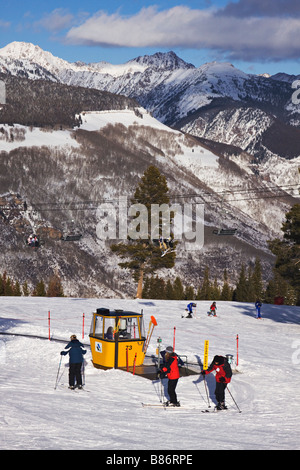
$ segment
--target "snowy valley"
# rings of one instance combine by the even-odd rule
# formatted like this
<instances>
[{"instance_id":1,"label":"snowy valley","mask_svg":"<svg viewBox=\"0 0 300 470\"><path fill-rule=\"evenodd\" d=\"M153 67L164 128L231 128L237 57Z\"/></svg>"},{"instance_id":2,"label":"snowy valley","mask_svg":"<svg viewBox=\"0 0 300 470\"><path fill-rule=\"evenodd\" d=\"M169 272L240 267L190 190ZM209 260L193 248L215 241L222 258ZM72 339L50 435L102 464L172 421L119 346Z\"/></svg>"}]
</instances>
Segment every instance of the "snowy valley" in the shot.
<instances>
[{"instance_id":1,"label":"snowy valley","mask_svg":"<svg viewBox=\"0 0 300 470\"><path fill-rule=\"evenodd\" d=\"M193 256L193 272L189 269L191 258L183 245L179 245L176 266L167 275L174 279L176 275L184 276L186 283L197 285L206 263L212 263L221 278L223 270L226 266L232 280L236 279L240 264L240 255L247 263L259 256L266 267L266 276L273 259L267 248L267 240L279 234L284 214L295 199L288 194L290 188L287 183L286 192L274 184L260 180L259 187L268 204L262 199L250 205L249 200L253 190L257 190L259 182L251 170L251 163L246 155L238 161L237 157L223 157L207 149L192 137L173 130L158 121L140 107L138 114L134 110L86 112L79 115L82 122L78 128L61 130L49 130L16 125L12 128L4 124L0 144L3 150L1 179L2 197L5 218L0 221L2 228L2 244L7 247L1 253L2 262L9 274L34 285L42 274L46 278L55 269L62 279L66 295L101 295L108 290L113 295L120 295L123 290L134 294L134 285L128 273L119 271L117 256L110 254L109 244L97 237L97 210L102 202L109 201L117 205L120 196L130 197L138 179L151 162L167 175L171 195L186 195L185 201L195 203L199 201L204 204L205 218L205 248ZM46 243L38 252L33 252L26 247L24 241L29 232L38 232ZM80 241L70 245L59 240L59 235L75 229L83 235ZM235 237L223 239L213 234L213 230L233 226L239 229ZM279 168L282 176L291 173L291 164L283 160ZM21 194L17 204L11 200L10 194ZM22 210L24 201L27 205L27 211ZM297 178L297 167L295 163L294 174ZM224 253L219 260L219 252Z\"/></svg>"}]
</instances>

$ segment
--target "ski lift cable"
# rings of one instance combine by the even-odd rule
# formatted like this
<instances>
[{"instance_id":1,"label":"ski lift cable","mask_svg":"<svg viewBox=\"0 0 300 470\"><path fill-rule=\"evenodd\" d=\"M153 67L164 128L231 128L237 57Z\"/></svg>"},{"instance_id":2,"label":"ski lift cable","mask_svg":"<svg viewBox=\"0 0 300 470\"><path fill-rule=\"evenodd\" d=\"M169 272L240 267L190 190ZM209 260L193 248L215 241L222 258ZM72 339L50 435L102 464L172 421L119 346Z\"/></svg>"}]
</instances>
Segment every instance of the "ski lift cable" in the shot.
<instances>
[{"instance_id":1,"label":"ski lift cable","mask_svg":"<svg viewBox=\"0 0 300 470\"><path fill-rule=\"evenodd\" d=\"M228 196L234 196L234 194L238 194L250 192L245 190L237 191L225 191L213 193L211 192L206 192L199 194L171 195L170 196L170 201L175 200L178 198L184 199L188 199L192 198L199 197L203 199L206 196L211 196L222 195L222 202L228 202L249 201L262 199L275 198L287 197L289 195L285 193L261 195L255 198L255 194L266 192L268 190L255 190L251 190L254 194L250 196L246 197L229 199L224 200L224 195L228 194ZM38 205L35 206L41 210L53 211L68 210L80 211L93 210L98 210L99 204L106 203L116 203L120 200L116 198L116 199L101 199L92 203L83 201L83 202L78 203L81 207L77 206L61 207L58 208L54 206L59 204L57 203L52 203L52 207L41 207ZM208 201L204 200L203 203L205 202L211 204L220 204L220 201ZM272 190L282 189L283 187L277 187ZM289 188L296 186L294 185L289 185ZM92 207L87 207L89 203ZM270 188L268 192L272 189Z\"/></svg>"},{"instance_id":2,"label":"ski lift cable","mask_svg":"<svg viewBox=\"0 0 300 470\"><path fill-rule=\"evenodd\" d=\"M225 190L213 192L205 191L201 193L181 194L172 194L169 196L170 202L179 199L204 198L208 196L222 196L222 202L232 202L247 201L263 199L284 197L289 196L285 191L299 188L299 184L289 184L291 185L276 186L272 186L265 188L255 188L232 190ZM78 201L54 202L36 203L32 204L32 210L45 211L75 211L97 210L100 204L107 203L115 203L119 202L119 197L113 198L104 198L97 200ZM0 208L3 210L13 209L21 212L23 209L13 206L8 206L8 204L0 203ZM224 195L233 196L239 194L248 194L248 196L236 199L224 199ZM276 192L281 191L280 194L265 195L261 193L271 192L270 191ZM221 201L202 201L211 204L219 204ZM254 197L257 193L258 197Z\"/></svg>"},{"instance_id":3,"label":"ski lift cable","mask_svg":"<svg viewBox=\"0 0 300 470\"><path fill-rule=\"evenodd\" d=\"M119 199L101 199L103 200L94 201L93 204L87 203L85 202L77 203L81 205L70 206L69 204L65 206L59 203L48 203L35 204L32 208L33 210L50 212L54 211L58 212L63 211L73 211L75 212L91 210L92 211L97 210L100 204L106 203L110 203L115 204L119 202ZM216 194L223 194L221 193L210 193L206 192L208 193L196 194L182 195L170 196L170 201L180 199L202 198L202 202L198 202L198 204L208 203L211 204L220 204L220 201L210 201L204 200L205 196L216 196ZM284 194L263 195L256 197L253 196L236 199L227 199L223 202L251 201L255 200L273 198L281 198L289 196L297 198L296 197L285 193ZM0 204L1 210L11 210L13 207L8 207L4 204ZM22 209L14 208L16 210L22 212ZM234 193L228 193L228 195L234 195ZM90 207L87 206L90 204Z\"/></svg>"}]
</instances>

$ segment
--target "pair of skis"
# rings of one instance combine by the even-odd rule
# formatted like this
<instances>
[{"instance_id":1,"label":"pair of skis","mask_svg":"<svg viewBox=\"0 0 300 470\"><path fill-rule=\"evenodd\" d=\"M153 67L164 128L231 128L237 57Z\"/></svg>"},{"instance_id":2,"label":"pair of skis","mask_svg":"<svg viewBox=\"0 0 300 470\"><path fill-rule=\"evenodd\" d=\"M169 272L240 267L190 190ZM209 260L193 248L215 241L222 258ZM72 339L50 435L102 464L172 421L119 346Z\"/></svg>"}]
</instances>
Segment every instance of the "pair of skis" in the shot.
<instances>
[{"instance_id":1,"label":"pair of skis","mask_svg":"<svg viewBox=\"0 0 300 470\"><path fill-rule=\"evenodd\" d=\"M167 405L164 401L164 403L146 403L142 402L142 406L145 407L157 407L165 409L176 410L197 410L199 411L200 409L196 407L192 407L180 406Z\"/></svg>"},{"instance_id":2,"label":"pair of skis","mask_svg":"<svg viewBox=\"0 0 300 470\"><path fill-rule=\"evenodd\" d=\"M142 406L145 407L156 407L173 410L184 410L199 411L203 413L213 412L218 411L214 408L210 409L200 409L199 407L193 406L184 406L186 405L180 406L169 406L165 403L146 403L142 402Z\"/></svg>"},{"instance_id":3,"label":"pair of skis","mask_svg":"<svg viewBox=\"0 0 300 470\"><path fill-rule=\"evenodd\" d=\"M157 407L165 409L176 410L186 410L195 411L205 413L218 413L221 411L229 411L226 409L222 410L218 410L216 406L212 408L211 407L207 409L200 409L199 407L193 406L186 406L184 405L179 407L177 406L169 406L164 403L146 403L142 402L142 407ZM239 412L241 413L240 409Z\"/></svg>"},{"instance_id":4,"label":"pair of skis","mask_svg":"<svg viewBox=\"0 0 300 470\"><path fill-rule=\"evenodd\" d=\"M163 401L163 393L162 382L160 378L161 395L160 399L160 403L143 403L142 401L142 406L145 407L162 407L165 409L170 409L179 410L190 409L200 411L203 413L213 412L226 411L227 411L227 407L220 410L216 406L212 408L210 403L208 389L205 378L205 375L203 378L207 399L208 408L204 409L200 409L196 407L188 408L179 406L167 406L167 403ZM242 412L228 387L227 386L227 390L231 397L239 413L241 413Z\"/></svg>"},{"instance_id":5,"label":"pair of skis","mask_svg":"<svg viewBox=\"0 0 300 470\"><path fill-rule=\"evenodd\" d=\"M175 252L175 250L172 250L170 248L166 249L162 254L161 257L163 257L167 254Z\"/></svg>"},{"instance_id":6,"label":"pair of skis","mask_svg":"<svg viewBox=\"0 0 300 470\"><path fill-rule=\"evenodd\" d=\"M90 392L90 390L87 390L83 385L80 389L77 385L73 388L63 383L61 383L55 388L62 389L66 389L70 391L71 392L79 393L84 392Z\"/></svg>"}]
</instances>

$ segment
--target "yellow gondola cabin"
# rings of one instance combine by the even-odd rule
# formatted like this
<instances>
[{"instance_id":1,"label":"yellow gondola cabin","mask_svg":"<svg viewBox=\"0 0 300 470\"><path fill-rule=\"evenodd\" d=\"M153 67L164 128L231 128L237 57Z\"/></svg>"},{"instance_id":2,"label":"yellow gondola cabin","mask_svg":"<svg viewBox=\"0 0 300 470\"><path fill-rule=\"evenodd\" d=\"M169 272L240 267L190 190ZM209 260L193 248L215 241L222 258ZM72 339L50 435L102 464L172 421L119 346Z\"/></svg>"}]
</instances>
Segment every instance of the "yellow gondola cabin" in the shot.
<instances>
[{"instance_id":1,"label":"yellow gondola cabin","mask_svg":"<svg viewBox=\"0 0 300 470\"><path fill-rule=\"evenodd\" d=\"M146 339L144 331L143 317L143 313L127 312L120 310L111 311L105 308L99 308L93 315L90 333L90 340L93 363L95 367L112 368L122 368L134 365L142 365L146 354Z\"/></svg>"}]
</instances>

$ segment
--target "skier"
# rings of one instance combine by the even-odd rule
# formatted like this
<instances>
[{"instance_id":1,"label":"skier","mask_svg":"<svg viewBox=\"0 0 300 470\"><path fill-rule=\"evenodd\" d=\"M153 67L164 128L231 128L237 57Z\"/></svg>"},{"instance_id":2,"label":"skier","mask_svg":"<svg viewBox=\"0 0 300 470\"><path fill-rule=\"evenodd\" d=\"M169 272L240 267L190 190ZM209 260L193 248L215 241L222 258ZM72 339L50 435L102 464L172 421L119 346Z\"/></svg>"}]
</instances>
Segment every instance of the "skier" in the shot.
<instances>
[{"instance_id":1,"label":"skier","mask_svg":"<svg viewBox=\"0 0 300 470\"><path fill-rule=\"evenodd\" d=\"M163 366L158 372L159 377L162 378L166 374L168 378L168 392L170 400L166 402L167 405L179 407L181 402L178 402L176 392L175 390L180 376L178 364L178 357L171 346L167 346L166 351L165 358L166 362Z\"/></svg>"},{"instance_id":2,"label":"skier","mask_svg":"<svg viewBox=\"0 0 300 470\"><path fill-rule=\"evenodd\" d=\"M210 307L209 317L210 315L214 316L217 316L216 313L217 308L216 304L215 300Z\"/></svg>"},{"instance_id":3,"label":"skier","mask_svg":"<svg viewBox=\"0 0 300 470\"><path fill-rule=\"evenodd\" d=\"M215 377L216 381L216 385L215 394L217 402L216 409L219 410L226 410L227 408L225 404L225 390L228 383L230 383L232 375L232 370L230 365L226 357L216 355L207 370L204 370L200 373L204 376L216 370L217 372Z\"/></svg>"},{"instance_id":4,"label":"skier","mask_svg":"<svg viewBox=\"0 0 300 470\"><path fill-rule=\"evenodd\" d=\"M255 302L256 313L256 317L257 319L261 319L261 314L260 310L262 306L262 305L259 299Z\"/></svg>"},{"instance_id":5,"label":"skier","mask_svg":"<svg viewBox=\"0 0 300 470\"><path fill-rule=\"evenodd\" d=\"M173 251L174 246L173 241L171 237L167 238L163 238L161 235L159 238L159 246L162 252L162 257L166 255L168 253Z\"/></svg>"},{"instance_id":6,"label":"skier","mask_svg":"<svg viewBox=\"0 0 300 470\"><path fill-rule=\"evenodd\" d=\"M69 389L75 389L75 378L78 389L82 389L82 384L81 369L83 361L83 355L86 354L86 350L82 349L83 347L82 343L80 343L75 334L70 337L70 341L65 348L68 351L61 351L60 355L65 355L69 354L70 358L69 365Z\"/></svg>"},{"instance_id":7,"label":"skier","mask_svg":"<svg viewBox=\"0 0 300 470\"><path fill-rule=\"evenodd\" d=\"M187 305L186 311L187 309L188 313L188 314L186 318L192 318L193 316L193 307L194 309L197 305L195 303L191 302Z\"/></svg>"}]
</instances>

